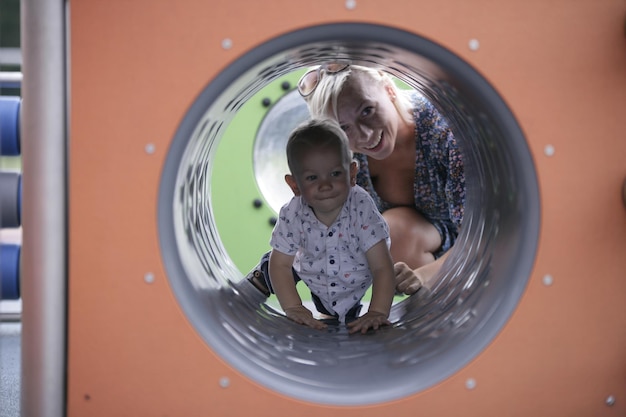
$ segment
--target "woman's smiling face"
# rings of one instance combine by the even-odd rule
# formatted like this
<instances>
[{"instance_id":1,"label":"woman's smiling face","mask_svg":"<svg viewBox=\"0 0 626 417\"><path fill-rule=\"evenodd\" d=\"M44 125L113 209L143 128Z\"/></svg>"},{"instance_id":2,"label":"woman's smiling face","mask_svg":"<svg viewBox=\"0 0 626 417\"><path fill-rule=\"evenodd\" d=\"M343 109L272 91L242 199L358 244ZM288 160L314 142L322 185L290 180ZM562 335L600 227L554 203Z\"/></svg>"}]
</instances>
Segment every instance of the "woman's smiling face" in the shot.
<instances>
[{"instance_id":1,"label":"woman's smiling face","mask_svg":"<svg viewBox=\"0 0 626 417\"><path fill-rule=\"evenodd\" d=\"M346 80L342 90L337 99L337 108L338 122L347 135L349 140L350 148L354 151L379 160L387 158L394 150L399 125L401 118L392 100L391 90L383 81L373 79L367 74L354 72Z\"/></svg>"}]
</instances>

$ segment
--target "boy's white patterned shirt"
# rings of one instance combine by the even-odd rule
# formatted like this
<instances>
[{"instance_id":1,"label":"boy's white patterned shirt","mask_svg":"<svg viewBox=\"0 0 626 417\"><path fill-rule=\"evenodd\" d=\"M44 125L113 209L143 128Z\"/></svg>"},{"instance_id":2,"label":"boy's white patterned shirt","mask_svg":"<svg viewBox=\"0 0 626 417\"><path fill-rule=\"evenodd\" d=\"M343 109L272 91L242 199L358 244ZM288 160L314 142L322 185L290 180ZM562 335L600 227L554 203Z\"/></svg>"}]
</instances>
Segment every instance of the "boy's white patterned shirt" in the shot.
<instances>
[{"instance_id":1,"label":"boy's white patterned shirt","mask_svg":"<svg viewBox=\"0 0 626 417\"><path fill-rule=\"evenodd\" d=\"M294 269L314 295L318 296L328 311L337 313L341 322L345 320L346 313L360 301L371 284L373 278L366 257L366 252L377 243L384 239L389 247L390 242L388 225L378 210L369 194L358 185L351 188L346 202L337 218L329 228L317 219L309 205L305 203L301 196L294 197L282 207L270 241L272 248L285 254L295 256Z\"/></svg>"}]
</instances>

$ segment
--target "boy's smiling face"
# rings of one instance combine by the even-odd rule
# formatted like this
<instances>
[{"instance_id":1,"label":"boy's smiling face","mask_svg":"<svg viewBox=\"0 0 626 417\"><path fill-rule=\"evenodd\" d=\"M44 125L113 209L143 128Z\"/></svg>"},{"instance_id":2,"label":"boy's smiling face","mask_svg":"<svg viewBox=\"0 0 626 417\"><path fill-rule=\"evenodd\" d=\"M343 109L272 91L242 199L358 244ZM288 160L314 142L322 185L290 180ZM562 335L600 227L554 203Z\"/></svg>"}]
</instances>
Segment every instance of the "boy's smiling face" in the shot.
<instances>
[{"instance_id":1,"label":"boy's smiling face","mask_svg":"<svg viewBox=\"0 0 626 417\"><path fill-rule=\"evenodd\" d=\"M328 226L335 220L346 200L350 189L355 184L357 167L355 162L346 161L335 146L326 146L310 149L299 157L299 172L288 175L285 178L295 195L301 195L306 203L310 205L318 219Z\"/></svg>"}]
</instances>

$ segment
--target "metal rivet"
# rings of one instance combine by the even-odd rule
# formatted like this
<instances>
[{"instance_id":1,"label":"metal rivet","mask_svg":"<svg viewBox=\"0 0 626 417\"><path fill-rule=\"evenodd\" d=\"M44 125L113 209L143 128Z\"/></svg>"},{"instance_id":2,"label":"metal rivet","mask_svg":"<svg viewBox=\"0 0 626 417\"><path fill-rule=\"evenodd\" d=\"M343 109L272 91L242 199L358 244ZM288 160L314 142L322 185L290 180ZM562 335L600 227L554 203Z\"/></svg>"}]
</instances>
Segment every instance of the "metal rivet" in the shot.
<instances>
[{"instance_id":1,"label":"metal rivet","mask_svg":"<svg viewBox=\"0 0 626 417\"><path fill-rule=\"evenodd\" d=\"M351 10L355 9L356 7L356 0L346 0L345 5L346 9Z\"/></svg>"},{"instance_id":2,"label":"metal rivet","mask_svg":"<svg viewBox=\"0 0 626 417\"><path fill-rule=\"evenodd\" d=\"M229 387L230 383L230 382L229 378L225 377L221 377L223 378L220 378L219 383L220 387L225 388Z\"/></svg>"},{"instance_id":3,"label":"metal rivet","mask_svg":"<svg viewBox=\"0 0 626 417\"><path fill-rule=\"evenodd\" d=\"M544 149L544 154L549 157L554 155L555 151L555 149L553 145L546 145Z\"/></svg>"},{"instance_id":4,"label":"metal rivet","mask_svg":"<svg viewBox=\"0 0 626 417\"><path fill-rule=\"evenodd\" d=\"M547 286L551 286L553 283L553 277L550 275L548 274L544 276L542 280L544 285Z\"/></svg>"},{"instance_id":5,"label":"metal rivet","mask_svg":"<svg viewBox=\"0 0 626 417\"><path fill-rule=\"evenodd\" d=\"M149 284L153 283L155 279L155 277L153 273L146 273L144 276L144 281Z\"/></svg>"},{"instance_id":6,"label":"metal rivet","mask_svg":"<svg viewBox=\"0 0 626 417\"><path fill-rule=\"evenodd\" d=\"M471 39L468 44L470 50L474 51L478 50L480 46L480 42L476 39Z\"/></svg>"},{"instance_id":7,"label":"metal rivet","mask_svg":"<svg viewBox=\"0 0 626 417\"><path fill-rule=\"evenodd\" d=\"M221 44L223 49L227 50L232 48L233 44L232 40L228 38L224 38L226 39L223 39Z\"/></svg>"},{"instance_id":8,"label":"metal rivet","mask_svg":"<svg viewBox=\"0 0 626 417\"><path fill-rule=\"evenodd\" d=\"M465 385L467 389L472 390L476 388L477 383L475 379L473 378L468 378L466 381Z\"/></svg>"},{"instance_id":9,"label":"metal rivet","mask_svg":"<svg viewBox=\"0 0 626 417\"><path fill-rule=\"evenodd\" d=\"M612 395L611 395L606 398L605 403L608 406L613 406L615 404L616 400L616 398Z\"/></svg>"},{"instance_id":10,"label":"metal rivet","mask_svg":"<svg viewBox=\"0 0 626 417\"><path fill-rule=\"evenodd\" d=\"M145 152L148 154L153 154L155 151L155 145L151 143L150 143L145 146Z\"/></svg>"}]
</instances>

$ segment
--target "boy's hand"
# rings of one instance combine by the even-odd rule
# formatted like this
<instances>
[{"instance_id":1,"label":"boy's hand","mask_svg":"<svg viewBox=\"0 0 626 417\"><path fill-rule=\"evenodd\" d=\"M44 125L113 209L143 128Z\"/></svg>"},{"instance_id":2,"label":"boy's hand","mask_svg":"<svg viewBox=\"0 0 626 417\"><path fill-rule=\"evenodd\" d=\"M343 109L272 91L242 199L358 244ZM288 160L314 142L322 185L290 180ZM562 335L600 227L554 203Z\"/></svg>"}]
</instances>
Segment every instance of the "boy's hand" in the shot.
<instances>
[{"instance_id":1,"label":"boy's hand","mask_svg":"<svg viewBox=\"0 0 626 417\"><path fill-rule=\"evenodd\" d=\"M286 308L285 311L286 316L291 320L299 324L302 324L315 329L322 330L328 327L326 324L314 318L310 310L305 307L301 305L301 306Z\"/></svg>"},{"instance_id":2,"label":"boy's hand","mask_svg":"<svg viewBox=\"0 0 626 417\"><path fill-rule=\"evenodd\" d=\"M347 324L348 329L350 334L355 333L361 331L362 334L365 334L370 328L374 330L378 330L382 326L391 324L387 318L387 315L379 312L373 311L368 311L366 314L360 317L356 320L352 322Z\"/></svg>"}]
</instances>

